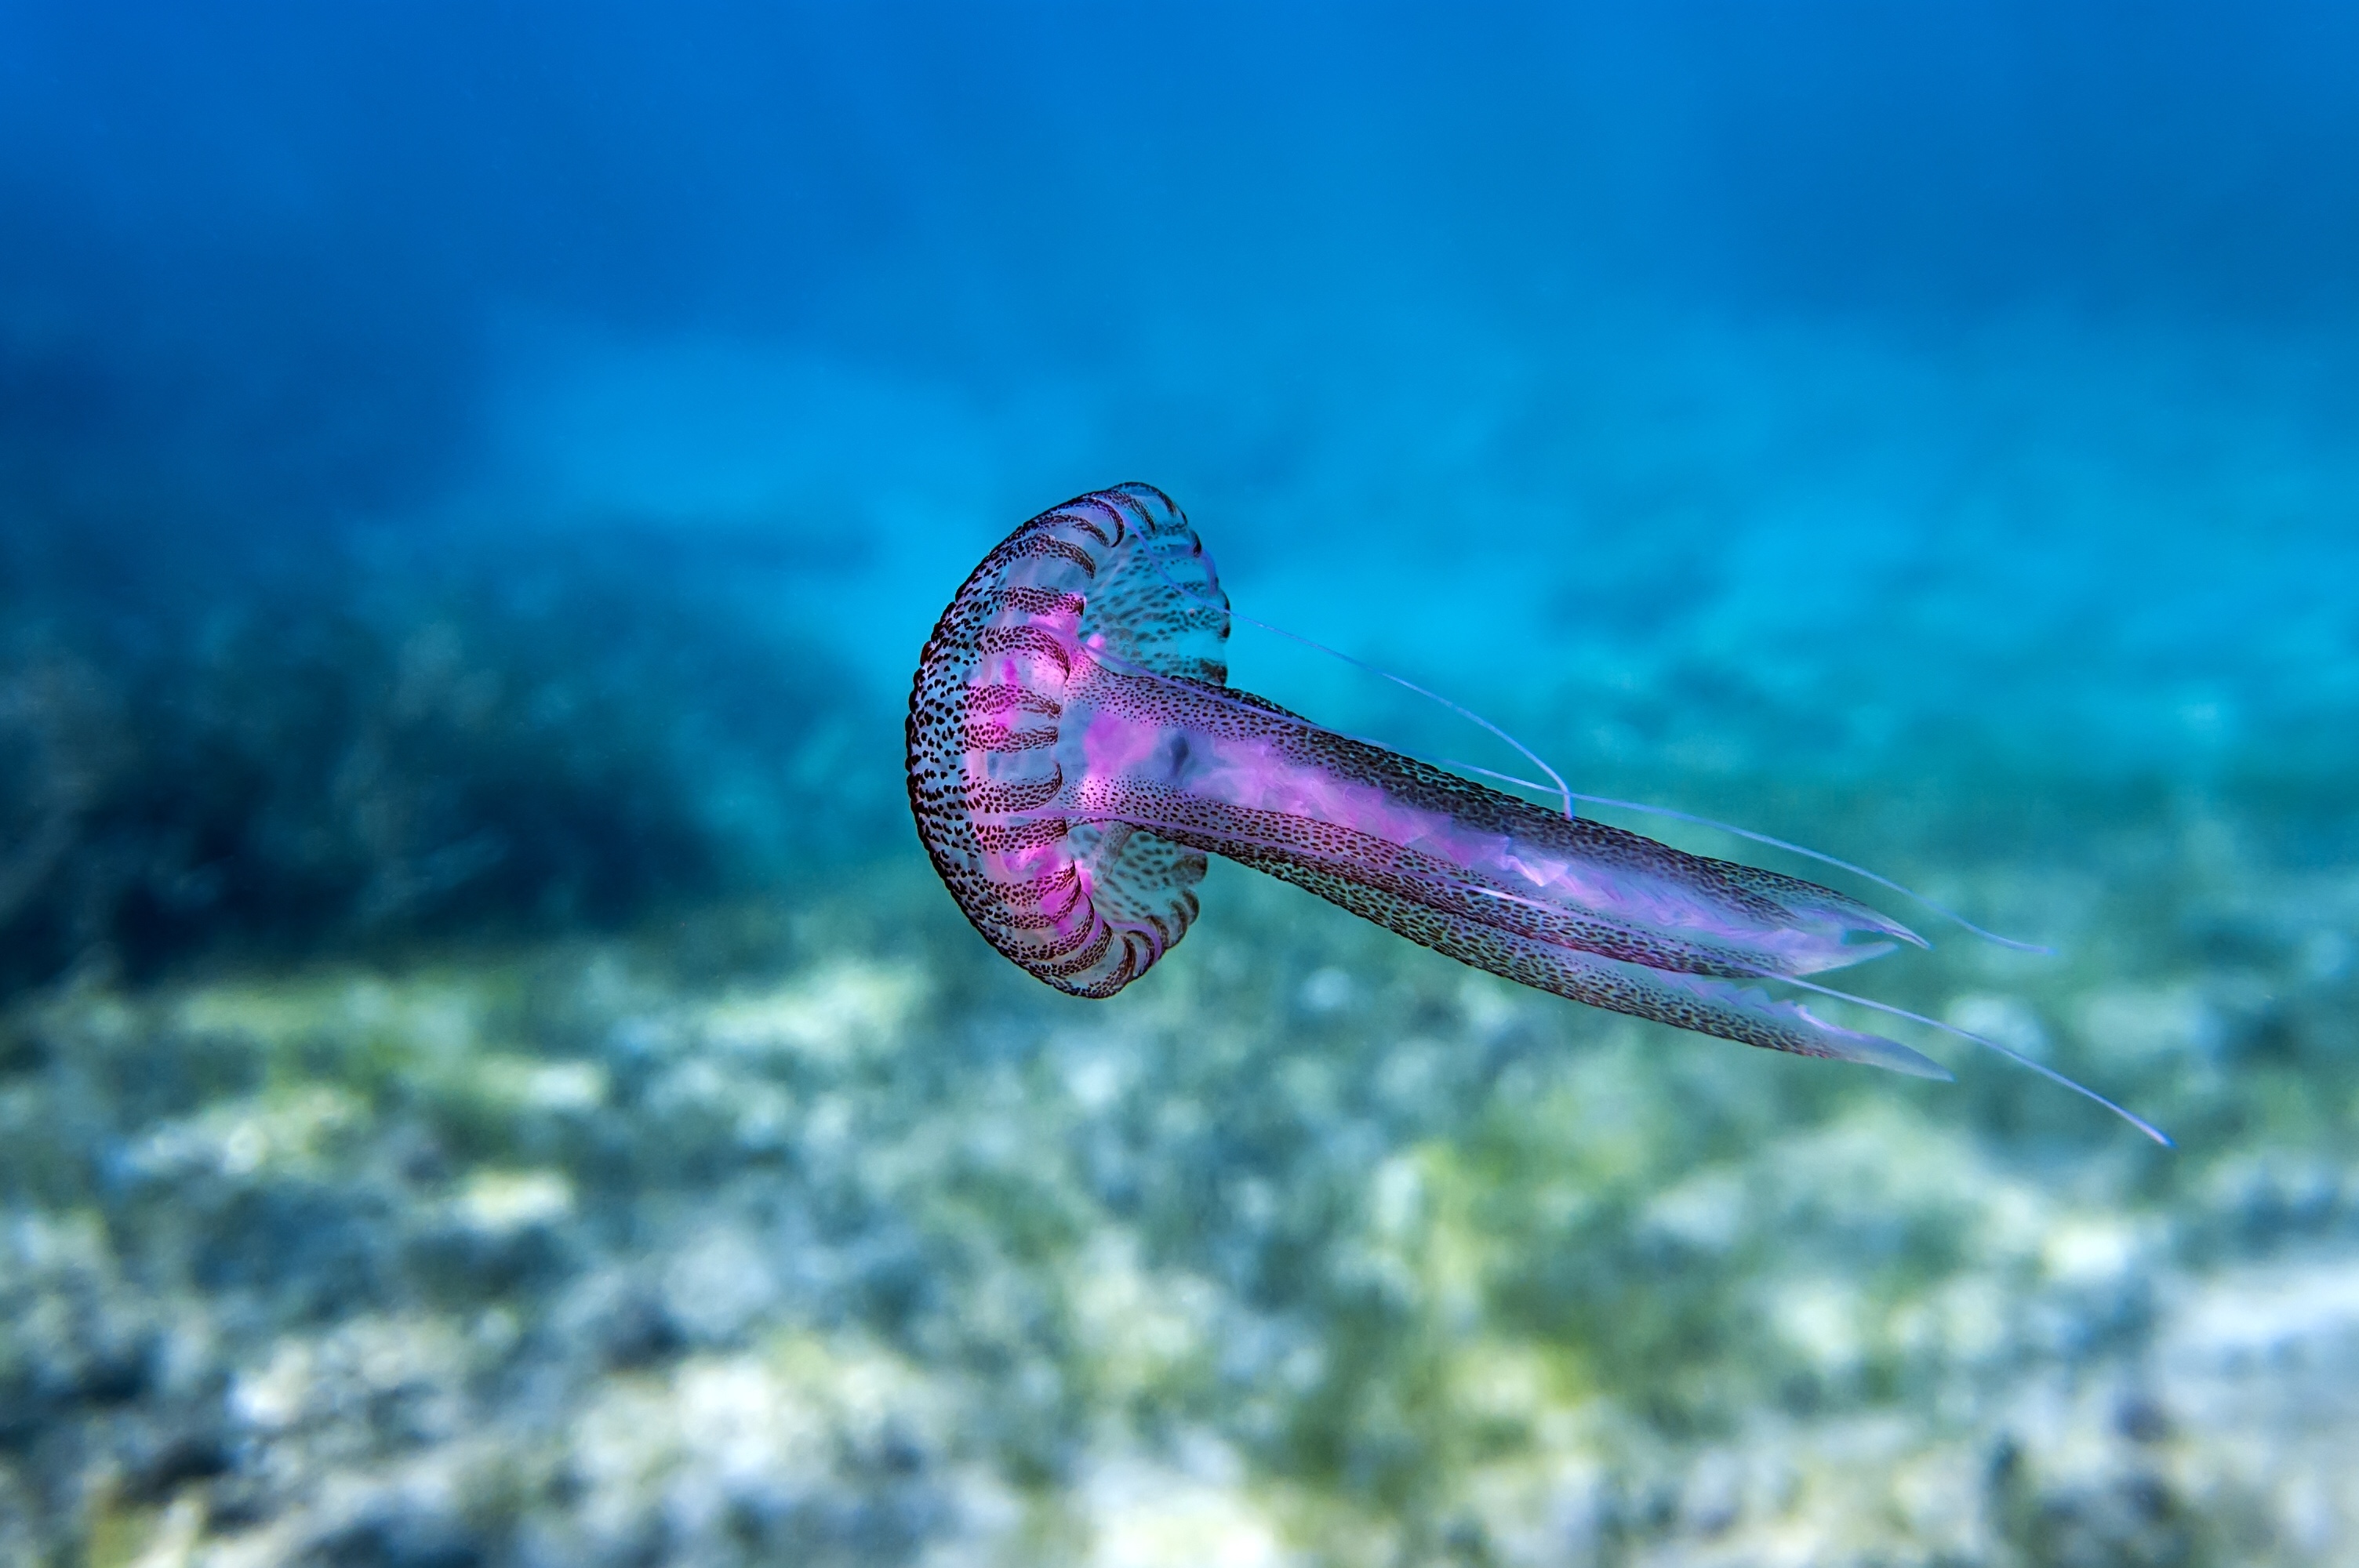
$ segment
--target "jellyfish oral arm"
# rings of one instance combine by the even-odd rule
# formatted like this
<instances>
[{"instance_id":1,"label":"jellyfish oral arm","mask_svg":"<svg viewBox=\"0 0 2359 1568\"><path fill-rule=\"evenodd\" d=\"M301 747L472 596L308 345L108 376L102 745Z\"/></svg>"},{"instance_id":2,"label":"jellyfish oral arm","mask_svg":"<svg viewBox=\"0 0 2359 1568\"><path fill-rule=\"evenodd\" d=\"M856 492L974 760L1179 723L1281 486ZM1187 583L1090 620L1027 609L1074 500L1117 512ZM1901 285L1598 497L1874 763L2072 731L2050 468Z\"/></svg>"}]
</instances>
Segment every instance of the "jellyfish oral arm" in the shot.
<instances>
[{"instance_id":1,"label":"jellyfish oral arm","mask_svg":"<svg viewBox=\"0 0 2359 1568\"><path fill-rule=\"evenodd\" d=\"M1062 787L1040 810L1148 828L1206 850L1258 864L1281 859L1332 882L1375 881L1394 895L1461 919L1654 967L1722 975L1801 975L1847 966L1891 950L1888 939L1911 935L1876 913L1814 884L1683 853L1603 824L1574 819L1310 724L1234 691L1117 670L1077 648L1071 654L1055 755Z\"/></svg>"}]
</instances>

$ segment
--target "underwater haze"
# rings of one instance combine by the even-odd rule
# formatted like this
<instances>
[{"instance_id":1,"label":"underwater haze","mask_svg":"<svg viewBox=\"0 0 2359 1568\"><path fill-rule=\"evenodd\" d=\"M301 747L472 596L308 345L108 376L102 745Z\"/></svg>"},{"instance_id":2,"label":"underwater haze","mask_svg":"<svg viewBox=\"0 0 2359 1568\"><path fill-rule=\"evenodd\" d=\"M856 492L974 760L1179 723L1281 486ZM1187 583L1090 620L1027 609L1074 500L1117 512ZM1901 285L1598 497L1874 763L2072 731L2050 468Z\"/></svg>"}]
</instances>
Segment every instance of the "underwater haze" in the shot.
<instances>
[{"instance_id":1,"label":"underwater haze","mask_svg":"<svg viewBox=\"0 0 2359 1568\"><path fill-rule=\"evenodd\" d=\"M2359 1565L2359 10L2320 3L1405 5L0 3L0 1561L64 1567L1552 1568L1613 1564ZM912 827L904 722L921 646L975 564L1034 514L1123 481L1168 491L1219 565L1234 685L1404 753L1528 773L1509 742L1278 625L1479 710L1584 792L1731 822L1870 868L2046 953L1982 943L1862 878L1691 821L1590 808L1675 847L1826 882L1928 935L1848 985L2084 1082L2173 1134L2176 1150L1959 1036L1814 997L1813 1010L1939 1057L1954 1084L1760 1050L1595 1010L1465 968L1240 865L1213 862L1188 939L1106 1000L1044 988L971 928Z\"/></svg>"}]
</instances>

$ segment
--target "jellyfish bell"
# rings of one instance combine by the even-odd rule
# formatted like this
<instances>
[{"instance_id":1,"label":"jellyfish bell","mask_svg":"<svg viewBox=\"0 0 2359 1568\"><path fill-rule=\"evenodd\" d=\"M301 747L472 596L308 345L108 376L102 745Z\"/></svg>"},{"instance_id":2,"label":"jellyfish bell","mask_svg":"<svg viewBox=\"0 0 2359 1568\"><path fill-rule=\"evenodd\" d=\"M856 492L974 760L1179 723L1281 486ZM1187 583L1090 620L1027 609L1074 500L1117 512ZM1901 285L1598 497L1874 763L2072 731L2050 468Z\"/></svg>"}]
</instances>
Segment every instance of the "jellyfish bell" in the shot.
<instances>
[{"instance_id":1,"label":"jellyfish bell","mask_svg":"<svg viewBox=\"0 0 2359 1568\"><path fill-rule=\"evenodd\" d=\"M1216 687L1226 680L1227 606L1212 565L1177 506L1154 487L1133 483L1080 497L1027 522L984 559L952 600L927 643L915 681L908 722L910 799L919 832L936 869L972 924L998 951L1046 983L1078 996L1111 997L1180 941L1196 914L1205 853L1122 819L1060 810L1084 795L1091 765L1116 766L1121 727L1100 725L1093 741L1083 697L1102 661Z\"/></svg>"},{"instance_id":2,"label":"jellyfish bell","mask_svg":"<svg viewBox=\"0 0 2359 1568\"><path fill-rule=\"evenodd\" d=\"M914 683L908 729L910 803L929 858L971 923L1001 953L1049 985L1077 996L1110 997L1144 973L1182 939L1200 909L1196 890L1212 853L1255 867L1466 964L1574 1000L1761 1047L1947 1079L1947 1070L1901 1043L1841 1027L1748 981L1778 981L1962 1034L1948 1025L1821 987L1806 978L1923 941L1898 923L1832 890L1772 871L1689 854L1623 829L1557 811L1335 731L1225 684L1230 610L1214 568L1178 506L1153 486L1132 483L1085 494L1026 522L988 555L961 587L928 641ZM2034 1062L2025 1065L2108 1107L2160 1141L2163 1136L2120 1108Z\"/></svg>"}]
</instances>

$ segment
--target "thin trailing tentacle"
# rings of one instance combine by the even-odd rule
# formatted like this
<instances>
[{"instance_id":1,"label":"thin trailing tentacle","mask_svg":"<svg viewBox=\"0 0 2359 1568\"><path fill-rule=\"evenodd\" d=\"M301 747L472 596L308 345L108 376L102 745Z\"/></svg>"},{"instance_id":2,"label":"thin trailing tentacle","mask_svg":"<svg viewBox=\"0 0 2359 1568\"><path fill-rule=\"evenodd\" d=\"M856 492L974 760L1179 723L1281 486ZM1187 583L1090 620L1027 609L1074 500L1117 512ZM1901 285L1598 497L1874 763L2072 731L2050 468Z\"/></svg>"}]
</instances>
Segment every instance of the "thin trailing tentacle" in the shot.
<instances>
[{"instance_id":1,"label":"thin trailing tentacle","mask_svg":"<svg viewBox=\"0 0 2359 1568\"><path fill-rule=\"evenodd\" d=\"M1569 819L1574 817L1574 795L1564 780L1542 756L1498 725L1472 709L1406 678L1314 640L1223 606L1230 618L1309 647L1384 678L1447 708L1500 739L1549 776L1560 798L1563 815ZM1177 592L1189 595L1190 591L1165 575L1165 581Z\"/></svg>"},{"instance_id":2,"label":"thin trailing tentacle","mask_svg":"<svg viewBox=\"0 0 2359 1568\"><path fill-rule=\"evenodd\" d=\"M2025 1054L1984 1036L1893 1005L1836 990L1797 977L1770 976L1828 997L1914 1022L1982 1046L2098 1104L2123 1119L2162 1147L2176 1149L2176 1141L2159 1129L2105 1097Z\"/></svg>"},{"instance_id":3,"label":"thin trailing tentacle","mask_svg":"<svg viewBox=\"0 0 2359 1568\"><path fill-rule=\"evenodd\" d=\"M1764 969L1750 971L1762 979L1782 981L1826 997L1912 1022L1984 1047L2104 1107L2165 1148L2177 1148L2174 1141L2154 1125L2105 1097L2028 1056L1984 1036L1897 1006L1831 988L1799 977ZM1473 886L1467 890L1480 895L1545 909L1545 904L1520 895Z\"/></svg>"},{"instance_id":4,"label":"thin trailing tentacle","mask_svg":"<svg viewBox=\"0 0 2359 1568\"><path fill-rule=\"evenodd\" d=\"M1544 758L1500 726L1477 712L1410 680L1363 660L1292 632L1233 611L1233 617L1348 663L1438 704L1499 738L1548 775L1552 791L1560 797L1562 813L1568 820L1576 816L1573 802L1583 797L1571 791L1564 779Z\"/></svg>"}]
</instances>

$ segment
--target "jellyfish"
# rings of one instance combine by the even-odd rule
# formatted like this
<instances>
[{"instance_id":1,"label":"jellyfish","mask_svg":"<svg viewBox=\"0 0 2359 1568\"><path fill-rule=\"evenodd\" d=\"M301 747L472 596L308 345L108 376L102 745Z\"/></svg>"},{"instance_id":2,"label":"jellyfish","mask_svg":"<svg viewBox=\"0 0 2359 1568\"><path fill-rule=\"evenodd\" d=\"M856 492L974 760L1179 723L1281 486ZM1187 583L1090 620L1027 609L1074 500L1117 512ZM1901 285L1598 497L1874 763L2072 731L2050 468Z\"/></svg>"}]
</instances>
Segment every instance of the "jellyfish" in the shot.
<instances>
[{"instance_id":1,"label":"jellyfish","mask_svg":"<svg viewBox=\"0 0 2359 1568\"><path fill-rule=\"evenodd\" d=\"M1834 890L1774 871L1700 856L1573 813L1568 789L1558 810L1335 730L1226 684L1231 610L1213 565L1178 505L1154 486L1130 482L1081 496L1028 520L984 557L939 619L916 673L908 723L909 801L933 866L970 923L1000 954L1052 988L1082 998L1113 997L1180 944L1199 913L1198 885L1215 853L1287 881L1455 960L1570 1000L1758 1047L1947 1080L1948 1069L1900 1042L1845 1027L1767 989L1773 981L1964 1033L1809 979L1925 940L1905 925ZM1995 1043L1968 1035L2111 1108L2159 1141L2161 1134L2109 1100Z\"/></svg>"}]
</instances>

